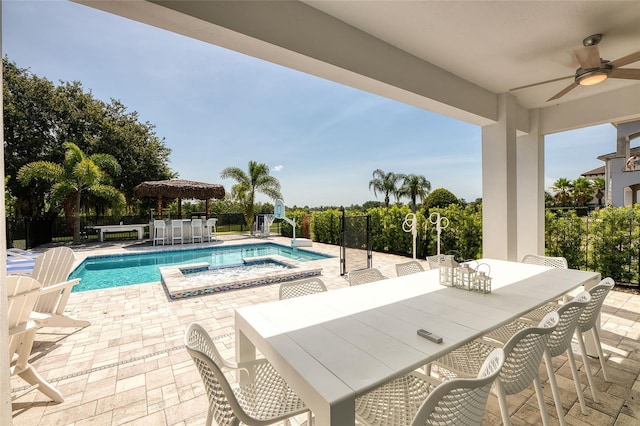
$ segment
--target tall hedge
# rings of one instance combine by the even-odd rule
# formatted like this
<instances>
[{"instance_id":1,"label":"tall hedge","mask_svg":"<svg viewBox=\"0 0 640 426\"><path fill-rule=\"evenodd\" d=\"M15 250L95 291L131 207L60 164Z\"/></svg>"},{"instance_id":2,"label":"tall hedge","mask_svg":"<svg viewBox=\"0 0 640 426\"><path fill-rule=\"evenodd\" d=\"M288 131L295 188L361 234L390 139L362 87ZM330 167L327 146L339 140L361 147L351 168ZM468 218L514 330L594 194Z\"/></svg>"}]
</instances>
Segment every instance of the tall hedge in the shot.
<instances>
[{"instance_id":1,"label":"tall hedge","mask_svg":"<svg viewBox=\"0 0 640 426\"><path fill-rule=\"evenodd\" d=\"M469 205L463 207L457 204L452 204L443 208L432 208L425 212L425 217L430 217L433 215L435 220L435 213L439 213L441 218L448 218L449 226L441 231L440 243L441 247L440 252L443 254L453 254L458 260L475 259L482 257L482 220L481 209L475 206ZM427 251L428 255L437 254L437 227L429 222L427 228Z\"/></svg>"},{"instance_id":2,"label":"tall hedge","mask_svg":"<svg viewBox=\"0 0 640 426\"><path fill-rule=\"evenodd\" d=\"M628 282L637 283L640 279L640 204L633 207L606 207L586 215L578 214L573 210L560 211L548 209L545 213L545 233L546 255L566 257L571 268L592 270L611 277L618 282ZM470 204L464 207L458 204L452 204L443 208L433 208L417 213L418 238L417 245L417 257L422 258L436 253L437 238L436 227L428 221L429 214L438 213L449 220L449 226L441 232L441 253L454 255L458 260L482 258L482 217L480 205ZM378 207L368 209L364 212L349 210L345 212L347 216L367 214L371 216L373 251L412 256L412 235L403 230L403 223L410 210L407 206L394 205L388 208ZM336 245L340 243L341 219L342 213L338 208L324 211L311 213L311 236L314 241ZM288 216L294 215L299 223L306 212L289 212Z\"/></svg>"},{"instance_id":3,"label":"tall hedge","mask_svg":"<svg viewBox=\"0 0 640 426\"><path fill-rule=\"evenodd\" d=\"M574 210L557 211L545 210L545 233L546 255L551 256L561 256L566 258L570 268L580 269L585 267L588 261L586 255L585 247L586 237L586 221L584 217L579 217Z\"/></svg>"},{"instance_id":4,"label":"tall hedge","mask_svg":"<svg viewBox=\"0 0 640 426\"><path fill-rule=\"evenodd\" d=\"M640 229L639 225L640 209L637 204L635 207L621 207L617 208L609 207L601 209L593 213L591 223L590 237L591 269L598 271L603 277L608 276L619 282L638 282L639 240Z\"/></svg>"}]
</instances>

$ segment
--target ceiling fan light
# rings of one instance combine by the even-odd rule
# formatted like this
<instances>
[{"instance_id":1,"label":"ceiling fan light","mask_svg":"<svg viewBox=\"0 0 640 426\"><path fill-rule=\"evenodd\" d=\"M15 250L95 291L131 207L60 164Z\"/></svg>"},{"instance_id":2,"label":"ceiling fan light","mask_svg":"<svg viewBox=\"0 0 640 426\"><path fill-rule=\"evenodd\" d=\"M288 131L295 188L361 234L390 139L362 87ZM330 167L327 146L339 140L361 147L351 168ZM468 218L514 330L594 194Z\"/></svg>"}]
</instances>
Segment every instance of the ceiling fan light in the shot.
<instances>
[{"instance_id":1,"label":"ceiling fan light","mask_svg":"<svg viewBox=\"0 0 640 426\"><path fill-rule=\"evenodd\" d=\"M589 86L597 84L602 82L607 79L608 76L607 73L602 72L602 73L598 72L580 77L578 83L583 86Z\"/></svg>"}]
</instances>

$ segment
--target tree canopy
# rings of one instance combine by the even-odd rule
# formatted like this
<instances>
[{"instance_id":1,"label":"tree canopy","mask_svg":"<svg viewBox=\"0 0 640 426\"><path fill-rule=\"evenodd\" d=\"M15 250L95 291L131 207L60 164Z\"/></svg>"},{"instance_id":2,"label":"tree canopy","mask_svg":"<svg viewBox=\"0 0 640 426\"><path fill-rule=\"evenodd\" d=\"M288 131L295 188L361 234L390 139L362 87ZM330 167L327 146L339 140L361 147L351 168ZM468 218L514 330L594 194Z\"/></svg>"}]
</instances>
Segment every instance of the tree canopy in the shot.
<instances>
[{"instance_id":1,"label":"tree canopy","mask_svg":"<svg viewBox=\"0 0 640 426\"><path fill-rule=\"evenodd\" d=\"M403 183L399 191L400 195L408 197L411 201L411 209L415 212L417 208L417 201L425 199L431 189L431 184L423 175L409 174L403 177Z\"/></svg>"},{"instance_id":2,"label":"tree canopy","mask_svg":"<svg viewBox=\"0 0 640 426\"><path fill-rule=\"evenodd\" d=\"M89 157L95 154L111 154L123 170L120 174L112 177L111 185L124 194L130 204L133 187L145 180L162 180L177 177L168 166L170 151L163 140L155 134L154 125L148 122L141 123L137 112L129 112L121 102L113 99L108 103L95 99L90 91L86 91L80 82L59 82L58 86L45 78L34 75L27 69L20 68L5 57L3 63L4 127L5 143L5 174L9 177L6 188L15 198L16 215L36 216L46 214L49 206L53 208L47 214L56 215L60 212L44 202L50 188L46 182L39 180L24 188L16 179L18 170L35 159L55 164L63 164L66 149L63 144L70 141Z\"/></svg>"},{"instance_id":3,"label":"tree canopy","mask_svg":"<svg viewBox=\"0 0 640 426\"><path fill-rule=\"evenodd\" d=\"M62 164L43 161L37 161L24 165L18 172L18 179L23 186L28 187L34 181L41 180L50 185L49 196L49 203L54 206L59 206L64 209L67 217L74 216L74 228L73 240L74 244L80 244L80 211L83 198L90 197L96 200L105 200L109 206L119 212L125 203L124 195L111 185L112 178L120 173L121 169L115 158L107 154L94 154L89 158L74 143L65 143L65 158Z\"/></svg>"},{"instance_id":4,"label":"tree canopy","mask_svg":"<svg viewBox=\"0 0 640 426\"><path fill-rule=\"evenodd\" d=\"M397 202L401 195L399 189L398 184L404 177L404 175L392 172L385 173L382 169L376 169L372 174L373 179L369 183L369 190L373 189L374 194L376 197L378 192L384 195L384 201L385 207L389 208L390 196L393 195L396 199Z\"/></svg>"},{"instance_id":5,"label":"tree canopy","mask_svg":"<svg viewBox=\"0 0 640 426\"><path fill-rule=\"evenodd\" d=\"M221 173L221 179L231 178L237 182L232 188L232 197L238 201L243 207L243 211L246 222L251 229L254 220L254 216L256 209L255 196L256 192L262 193L274 200L281 199L280 184L277 178L269 175L269 169L266 164L249 161L248 166L248 173L237 167L227 167Z\"/></svg>"},{"instance_id":6,"label":"tree canopy","mask_svg":"<svg viewBox=\"0 0 640 426\"><path fill-rule=\"evenodd\" d=\"M444 208L452 204L458 204L459 201L455 195L449 191L443 188L438 188L433 191L424 199L423 206L426 209L434 208L435 207L440 208Z\"/></svg>"}]
</instances>

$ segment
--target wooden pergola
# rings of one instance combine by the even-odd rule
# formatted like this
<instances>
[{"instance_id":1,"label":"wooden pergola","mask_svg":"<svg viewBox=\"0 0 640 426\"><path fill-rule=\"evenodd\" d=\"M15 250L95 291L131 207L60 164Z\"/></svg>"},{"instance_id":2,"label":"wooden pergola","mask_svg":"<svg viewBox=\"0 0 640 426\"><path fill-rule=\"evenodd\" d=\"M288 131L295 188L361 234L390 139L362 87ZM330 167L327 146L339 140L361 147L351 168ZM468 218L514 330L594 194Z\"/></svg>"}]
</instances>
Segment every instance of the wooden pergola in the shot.
<instances>
[{"instance_id":1,"label":"wooden pergola","mask_svg":"<svg viewBox=\"0 0 640 426\"><path fill-rule=\"evenodd\" d=\"M206 201L206 216L209 217L210 199L222 199L225 195L225 190L222 185L176 179L171 180L153 181L146 181L134 187L133 192L133 196L138 199L145 198L157 198L157 205L158 219L162 219L162 203L164 199L178 199L178 216L182 217L181 203L183 199L197 199Z\"/></svg>"}]
</instances>

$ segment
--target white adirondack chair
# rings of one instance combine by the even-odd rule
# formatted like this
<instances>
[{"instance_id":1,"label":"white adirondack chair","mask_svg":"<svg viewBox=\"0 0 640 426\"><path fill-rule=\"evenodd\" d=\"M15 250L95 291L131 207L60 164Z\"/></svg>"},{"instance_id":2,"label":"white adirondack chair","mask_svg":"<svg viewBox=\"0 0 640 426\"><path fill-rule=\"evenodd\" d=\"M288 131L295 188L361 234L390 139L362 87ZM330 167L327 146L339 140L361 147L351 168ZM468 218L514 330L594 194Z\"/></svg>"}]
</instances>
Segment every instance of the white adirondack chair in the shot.
<instances>
[{"instance_id":1,"label":"white adirondack chair","mask_svg":"<svg viewBox=\"0 0 640 426\"><path fill-rule=\"evenodd\" d=\"M31 319L35 320L40 327L46 326L53 327L85 327L91 325L89 321L73 319L64 315L64 311L73 286L79 283L81 279L66 280L72 269L75 258L73 251L67 247L56 247L46 251L37 258L32 277L43 286L32 314Z\"/></svg>"},{"instance_id":2,"label":"white adirondack chair","mask_svg":"<svg viewBox=\"0 0 640 426\"><path fill-rule=\"evenodd\" d=\"M10 376L17 375L31 385L25 390L12 396L12 400L17 398L33 390L38 390L56 402L64 402L64 397L60 392L39 375L37 371L28 363L34 340L37 327L36 323L30 319L30 315L40 293L41 284L33 278L24 276L8 276L6 280L8 299L8 314L9 342Z\"/></svg>"}]
</instances>

